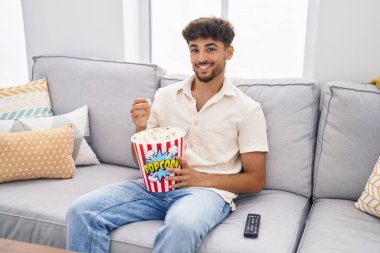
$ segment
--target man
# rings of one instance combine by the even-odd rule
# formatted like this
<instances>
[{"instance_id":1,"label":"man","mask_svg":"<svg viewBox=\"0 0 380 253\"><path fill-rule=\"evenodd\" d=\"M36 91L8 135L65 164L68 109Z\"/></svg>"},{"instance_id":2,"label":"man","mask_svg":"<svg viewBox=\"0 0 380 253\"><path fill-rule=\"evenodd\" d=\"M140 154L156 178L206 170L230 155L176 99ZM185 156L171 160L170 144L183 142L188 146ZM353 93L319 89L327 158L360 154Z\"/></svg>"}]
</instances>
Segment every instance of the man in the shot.
<instances>
[{"instance_id":1,"label":"man","mask_svg":"<svg viewBox=\"0 0 380 253\"><path fill-rule=\"evenodd\" d=\"M218 18L212 17L193 20L183 31L183 36L188 44L191 61L195 75L187 80L159 89L156 93L152 108L147 99L136 99L132 105L131 114L137 132L154 127L174 126L186 129L184 157L178 159L183 169L166 169L170 172L175 172L178 176L170 176L166 179L180 181L172 186L173 191L162 193L153 193L148 191L141 180L116 183L85 195L70 208L67 218L68 228L68 249L84 252L107 252L109 248L109 231L128 223L145 220L165 220L154 242L153 251L165 253L196 252L199 248L203 239L209 231L224 220L235 207L233 200L239 192L259 192L265 185L265 154L268 150L265 119L260 105L244 94L224 77L226 61L232 58L234 50L231 44L234 37L233 27L228 21Z\"/></svg>"}]
</instances>

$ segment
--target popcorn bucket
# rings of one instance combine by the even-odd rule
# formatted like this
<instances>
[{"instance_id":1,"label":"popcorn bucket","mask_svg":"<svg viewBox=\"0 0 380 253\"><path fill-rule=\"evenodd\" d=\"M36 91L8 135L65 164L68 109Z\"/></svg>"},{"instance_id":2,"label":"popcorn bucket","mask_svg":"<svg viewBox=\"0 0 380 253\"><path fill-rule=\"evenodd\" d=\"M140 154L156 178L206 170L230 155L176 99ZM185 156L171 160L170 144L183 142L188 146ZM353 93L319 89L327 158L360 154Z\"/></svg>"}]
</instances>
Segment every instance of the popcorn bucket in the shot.
<instances>
[{"instance_id":1,"label":"popcorn bucket","mask_svg":"<svg viewBox=\"0 0 380 253\"><path fill-rule=\"evenodd\" d=\"M166 192L172 190L168 187L177 182L165 180L165 177L174 175L174 173L170 173L166 171L166 168L181 168L179 161L175 157L177 156L182 157L183 153L183 149L184 137L186 133L185 130L174 127L162 127L160 128L154 128L145 130L134 134L131 138L142 177L145 185L148 190L152 192Z\"/></svg>"}]
</instances>

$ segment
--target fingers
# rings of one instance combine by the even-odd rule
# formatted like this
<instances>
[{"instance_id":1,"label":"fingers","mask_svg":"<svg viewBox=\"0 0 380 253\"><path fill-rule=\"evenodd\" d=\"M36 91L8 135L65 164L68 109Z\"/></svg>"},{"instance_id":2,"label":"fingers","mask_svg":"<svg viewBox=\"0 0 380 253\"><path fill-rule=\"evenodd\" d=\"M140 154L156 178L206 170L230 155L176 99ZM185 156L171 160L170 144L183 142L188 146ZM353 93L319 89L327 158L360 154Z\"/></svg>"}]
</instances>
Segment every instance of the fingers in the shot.
<instances>
[{"instance_id":1,"label":"fingers","mask_svg":"<svg viewBox=\"0 0 380 253\"><path fill-rule=\"evenodd\" d=\"M177 181L178 182L183 181L183 176L169 176L165 178L165 180L170 181Z\"/></svg>"},{"instance_id":2,"label":"fingers","mask_svg":"<svg viewBox=\"0 0 380 253\"><path fill-rule=\"evenodd\" d=\"M151 101L150 99L142 98L136 98L132 104L132 106L139 104L146 104L150 106L151 105Z\"/></svg>"},{"instance_id":3,"label":"fingers","mask_svg":"<svg viewBox=\"0 0 380 253\"><path fill-rule=\"evenodd\" d=\"M149 103L143 102L145 103L138 103L132 106L132 109L137 110L145 110L150 108L150 107Z\"/></svg>"},{"instance_id":4,"label":"fingers","mask_svg":"<svg viewBox=\"0 0 380 253\"><path fill-rule=\"evenodd\" d=\"M167 172L170 172L176 174L173 176L168 176L165 178L169 181L179 181L183 180L183 175L187 174L188 173L183 170L184 169L172 168L166 168Z\"/></svg>"},{"instance_id":5,"label":"fingers","mask_svg":"<svg viewBox=\"0 0 380 253\"><path fill-rule=\"evenodd\" d=\"M178 182L180 183L176 183L174 184L169 186L170 189L175 189L189 186L187 184L183 182Z\"/></svg>"},{"instance_id":6,"label":"fingers","mask_svg":"<svg viewBox=\"0 0 380 253\"><path fill-rule=\"evenodd\" d=\"M133 118L135 118L139 116L149 116L150 112L150 104L148 101L148 99L144 99L138 98L133 102L132 107L130 110L130 114L131 113Z\"/></svg>"},{"instance_id":7,"label":"fingers","mask_svg":"<svg viewBox=\"0 0 380 253\"><path fill-rule=\"evenodd\" d=\"M169 172L173 172L173 173L181 175L182 174L186 174L183 169L173 168L167 168L166 170Z\"/></svg>"},{"instance_id":8,"label":"fingers","mask_svg":"<svg viewBox=\"0 0 380 253\"><path fill-rule=\"evenodd\" d=\"M137 104L131 107L133 108L130 109L130 113L132 113L136 111L145 111L145 112L150 110L150 105L146 103L139 103L141 104Z\"/></svg>"},{"instance_id":9,"label":"fingers","mask_svg":"<svg viewBox=\"0 0 380 253\"><path fill-rule=\"evenodd\" d=\"M150 110L151 104L150 99L140 98L136 98L132 104L132 108L130 110L131 116L133 121L136 126L137 129L146 129L147 123L149 117L151 112Z\"/></svg>"},{"instance_id":10,"label":"fingers","mask_svg":"<svg viewBox=\"0 0 380 253\"><path fill-rule=\"evenodd\" d=\"M178 156L176 156L176 158L182 166L184 168L189 168L190 167L187 161L184 159Z\"/></svg>"},{"instance_id":11,"label":"fingers","mask_svg":"<svg viewBox=\"0 0 380 253\"><path fill-rule=\"evenodd\" d=\"M169 186L172 190L173 189L184 187L188 187L189 185L187 180L187 176L183 175L177 175L175 176L169 176L165 178L165 180L173 182L173 184ZM172 168L171 171L173 170Z\"/></svg>"},{"instance_id":12,"label":"fingers","mask_svg":"<svg viewBox=\"0 0 380 253\"><path fill-rule=\"evenodd\" d=\"M131 114L133 118L146 116L149 114L144 110L132 110L131 108Z\"/></svg>"}]
</instances>

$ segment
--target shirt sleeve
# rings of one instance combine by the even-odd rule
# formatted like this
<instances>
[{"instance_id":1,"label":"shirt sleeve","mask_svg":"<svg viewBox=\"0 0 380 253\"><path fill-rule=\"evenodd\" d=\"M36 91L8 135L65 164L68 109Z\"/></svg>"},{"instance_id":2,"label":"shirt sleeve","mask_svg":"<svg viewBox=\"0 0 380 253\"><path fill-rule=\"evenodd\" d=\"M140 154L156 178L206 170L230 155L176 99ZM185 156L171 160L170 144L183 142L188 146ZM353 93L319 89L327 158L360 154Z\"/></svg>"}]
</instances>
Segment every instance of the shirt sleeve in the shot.
<instances>
[{"instance_id":1,"label":"shirt sleeve","mask_svg":"<svg viewBox=\"0 0 380 253\"><path fill-rule=\"evenodd\" d=\"M238 141L239 145L240 153L255 152L268 152L269 150L267 138L267 129L265 117L260 104L255 102L248 114L244 119L239 125L239 132Z\"/></svg>"}]
</instances>

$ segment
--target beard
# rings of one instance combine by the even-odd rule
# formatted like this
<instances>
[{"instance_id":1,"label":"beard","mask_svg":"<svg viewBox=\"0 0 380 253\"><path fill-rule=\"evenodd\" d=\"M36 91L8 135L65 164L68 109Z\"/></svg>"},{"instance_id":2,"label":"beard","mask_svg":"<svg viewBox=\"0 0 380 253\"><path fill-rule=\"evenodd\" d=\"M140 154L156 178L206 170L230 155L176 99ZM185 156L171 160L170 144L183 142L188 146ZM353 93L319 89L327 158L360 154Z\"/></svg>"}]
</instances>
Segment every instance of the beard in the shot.
<instances>
[{"instance_id":1,"label":"beard","mask_svg":"<svg viewBox=\"0 0 380 253\"><path fill-rule=\"evenodd\" d=\"M211 71L208 75L203 75L197 71L197 67L193 66L193 70L198 80L199 80L202 82L207 83L211 81L217 76L224 71L226 62L225 64L225 61L223 65L221 64L217 66L216 67L216 68Z\"/></svg>"},{"instance_id":2,"label":"beard","mask_svg":"<svg viewBox=\"0 0 380 253\"><path fill-rule=\"evenodd\" d=\"M216 70L215 69L207 76L201 76L198 72L194 71L198 80L200 80L202 82L207 83L212 80L217 76Z\"/></svg>"}]
</instances>

